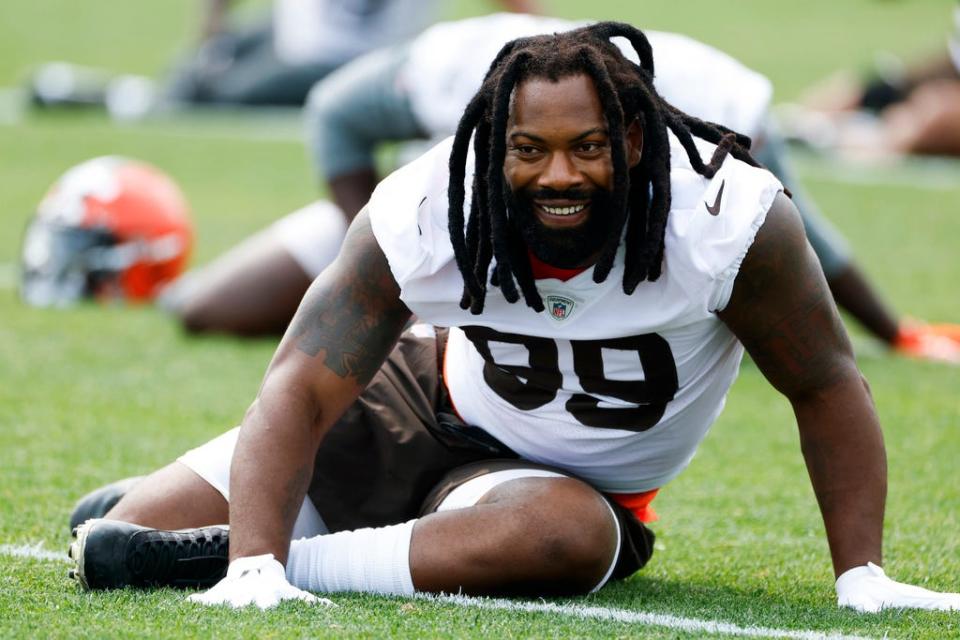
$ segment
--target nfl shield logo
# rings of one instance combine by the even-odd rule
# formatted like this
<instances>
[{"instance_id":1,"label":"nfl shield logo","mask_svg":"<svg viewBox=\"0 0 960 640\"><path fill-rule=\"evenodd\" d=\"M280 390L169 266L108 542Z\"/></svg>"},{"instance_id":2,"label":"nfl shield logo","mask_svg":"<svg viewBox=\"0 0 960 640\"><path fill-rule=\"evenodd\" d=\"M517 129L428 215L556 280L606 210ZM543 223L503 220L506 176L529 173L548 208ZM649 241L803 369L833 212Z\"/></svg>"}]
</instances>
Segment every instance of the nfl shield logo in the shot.
<instances>
[{"instance_id":1,"label":"nfl shield logo","mask_svg":"<svg viewBox=\"0 0 960 640\"><path fill-rule=\"evenodd\" d=\"M557 321L562 321L570 317L573 311L575 304L574 300L563 296L555 295L548 295L546 299L546 306L551 318Z\"/></svg>"}]
</instances>

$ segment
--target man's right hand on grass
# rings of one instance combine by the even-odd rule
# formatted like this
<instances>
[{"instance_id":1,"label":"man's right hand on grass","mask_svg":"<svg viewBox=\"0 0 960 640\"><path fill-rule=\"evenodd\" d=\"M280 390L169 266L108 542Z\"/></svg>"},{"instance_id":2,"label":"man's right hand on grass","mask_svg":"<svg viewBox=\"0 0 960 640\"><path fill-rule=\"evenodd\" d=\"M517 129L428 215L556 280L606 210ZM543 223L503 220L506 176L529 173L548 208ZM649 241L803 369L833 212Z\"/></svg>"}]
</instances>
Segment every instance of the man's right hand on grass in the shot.
<instances>
[{"instance_id":1,"label":"man's right hand on grass","mask_svg":"<svg viewBox=\"0 0 960 640\"><path fill-rule=\"evenodd\" d=\"M839 606L852 608L860 612L873 613L886 609L916 609L960 611L960 593L942 593L894 581L887 577L882 568L872 563L854 568L843 573L836 581L836 588Z\"/></svg>"}]
</instances>

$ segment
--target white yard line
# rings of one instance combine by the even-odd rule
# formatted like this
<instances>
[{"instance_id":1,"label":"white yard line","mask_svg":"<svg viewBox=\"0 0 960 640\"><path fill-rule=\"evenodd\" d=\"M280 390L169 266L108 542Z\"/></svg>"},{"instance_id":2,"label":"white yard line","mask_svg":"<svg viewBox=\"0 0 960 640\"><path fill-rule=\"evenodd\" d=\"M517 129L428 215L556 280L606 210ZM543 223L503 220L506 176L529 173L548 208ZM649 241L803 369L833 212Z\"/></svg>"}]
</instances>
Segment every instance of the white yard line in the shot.
<instances>
[{"instance_id":1,"label":"white yard line","mask_svg":"<svg viewBox=\"0 0 960 640\"><path fill-rule=\"evenodd\" d=\"M593 606L555 604L543 601L535 602L471 597L467 596L417 594L418 599L485 609L509 611L544 613L588 619L603 620L667 628L683 632L748 637L771 638L782 638L795 640L867 640L863 637L816 631L780 629L752 626L743 626L721 621L681 617L672 615Z\"/></svg>"},{"instance_id":2,"label":"white yard line","mask_svg":"<svg viewBox=\"0 0 960 640\"><path fill-rule=\"evenodd\" d=\"M452 595L417 594L415 598L427 601L489 610L543 613L587 619L611 621L623 623L666 628L683 632L761 638L780 638L794 640L869 640L861 636L854 636L816 631L780 629L754 626L742 626L722 621L697 619L657 613L652 613L594 606L556 604L543 601L521 601ZM70 562L65 553L45 549L43 541L35 544L0 544L0 555L63 563Z\"/></svg>"},{"instance_id":3,"label":"white yard line","mask_svg":"<svg viewBox=\"0 0 960 640\"><path fill-rule=\"evenodd\" d=\"M40 542L33 545L24 544L18 545L4 544L0 545L0 555L27 558L45 561L70 562L65 551L55 551L42 548L44 543Z\"/></svg>"}]
</instances>

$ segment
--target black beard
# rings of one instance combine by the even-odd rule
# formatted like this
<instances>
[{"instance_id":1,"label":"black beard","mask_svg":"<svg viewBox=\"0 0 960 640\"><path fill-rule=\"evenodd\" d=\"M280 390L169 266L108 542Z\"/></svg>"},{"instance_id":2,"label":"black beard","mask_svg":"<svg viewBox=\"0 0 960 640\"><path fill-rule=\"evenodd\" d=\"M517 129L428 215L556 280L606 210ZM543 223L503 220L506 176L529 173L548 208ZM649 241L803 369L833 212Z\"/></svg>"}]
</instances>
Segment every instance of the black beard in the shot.
<instances>
[{"instance_id":1,"label":"black beard","mask_svg":"<svg viewBox=\"0 0 960 640\"><path fill-rule=\"evenodd\" d=\"M530 251L542 262L560 268L570 269L585 266L601 249L613 231L610 223L615 217L610 205L612 199L609 191L600 189L587 193L575 190L562 191L544 190L529 193L512 191L508 187L508 205L514 216L515 225ZM582 226L568 229L558 229L545 226L537 217L533 210L534 199L553 200L589 200L590 214Z\"/></svg>"}]
</instances>

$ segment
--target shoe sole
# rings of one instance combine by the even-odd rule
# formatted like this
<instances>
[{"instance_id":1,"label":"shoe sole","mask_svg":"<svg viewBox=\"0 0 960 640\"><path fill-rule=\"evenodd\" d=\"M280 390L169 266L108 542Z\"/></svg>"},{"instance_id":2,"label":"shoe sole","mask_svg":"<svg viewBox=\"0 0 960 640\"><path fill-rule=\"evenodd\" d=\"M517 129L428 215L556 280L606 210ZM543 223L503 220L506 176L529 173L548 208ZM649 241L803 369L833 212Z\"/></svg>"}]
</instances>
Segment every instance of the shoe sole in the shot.
<instances>
[{"instance_id":1,"label":"shoe sole","mask_svg":"<svg viewBox=\"0 0 960 640\"><path fill-rule=\"evenodd\" d=\"M90 590L84 571L85 546L91 527L101 519L89 519L77 527L72 530L72 536L76 539L71 544L68 550L68 556L75 562L75 567L68 572L68 577L73 580L77 581L84 590Z\"/></svg>"}]
</instances>

